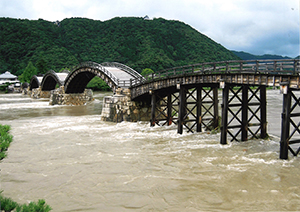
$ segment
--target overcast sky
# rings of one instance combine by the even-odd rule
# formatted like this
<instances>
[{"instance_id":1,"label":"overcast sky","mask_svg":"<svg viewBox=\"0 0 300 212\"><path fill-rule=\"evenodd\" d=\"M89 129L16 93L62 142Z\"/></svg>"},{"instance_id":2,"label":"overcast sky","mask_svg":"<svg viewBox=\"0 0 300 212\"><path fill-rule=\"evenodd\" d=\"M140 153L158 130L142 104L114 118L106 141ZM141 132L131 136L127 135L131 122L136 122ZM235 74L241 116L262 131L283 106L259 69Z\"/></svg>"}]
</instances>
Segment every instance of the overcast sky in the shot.
<instances>
[{"instance_id":1,"label":"overcast sky","mask_svg":"<svg viewBox=\"0 0 300 212\"><path fill-rule=\"evenodd\" d=\"M244 51L254 54L260 55L265 54L275 54L293 57L299 56L299 11L300 0L0 0L0 17L5 17L35 20L40 18L50 21L62 20L66 18L77 17L83 17L103 21L111 19L115 17L143 17L147 15L151 18L164 18L170 20L179 20L191 26L200 32L206 35L227 48L231 50Z\"/></svg>"}]
</instances>

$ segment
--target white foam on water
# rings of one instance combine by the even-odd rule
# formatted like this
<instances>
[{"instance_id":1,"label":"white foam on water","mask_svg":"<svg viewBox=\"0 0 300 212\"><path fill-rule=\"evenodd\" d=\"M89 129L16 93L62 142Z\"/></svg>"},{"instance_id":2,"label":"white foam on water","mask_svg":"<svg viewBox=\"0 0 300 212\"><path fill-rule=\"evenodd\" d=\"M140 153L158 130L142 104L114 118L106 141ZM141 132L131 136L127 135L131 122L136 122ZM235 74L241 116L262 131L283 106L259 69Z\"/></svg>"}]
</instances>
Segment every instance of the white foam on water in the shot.
<instances>
[{"instance_id":1,"label":"white foam on water","mask_svg":"<svg viewBox=\"0 0 300 212\"><path fill-rule=\"evenodd\" d=\"M3 104L1 104L1 108L2 110L19 109L26 109L30 108L34 109L39 108L53 108L53 106L49 105L49 102L44 102L40 101L42 102L32 102L26 103L28 102L22 103L20 106L20 103Z\"/></svg>"},{"instance_id":2,"label":"white foam on water","mask_svg":"<svg viewBox=\"0 0 300 212\"><path fill-rule=\"evenodd\" d=\"M25 101L29 101L32 99L26 98L14 98L16 97L12 98L2 97L4 98L0 98L0 102L4 102L8 101L12 102L10 101L17 102Z\"/></svg>"},{"instance_id":3,"label":"white foam on water","mask_svg":"<svg viewBox=\"0 0 300 212\"><path fill-rule=\"evenodd\" d=\"M262 158L253 158L248 156L246 157L247 156L242 156L241 159L248 162L260 164L271 164L282 163L278 160L273 159L269 160L266 160Z\"/></svg>"}]
</instances>

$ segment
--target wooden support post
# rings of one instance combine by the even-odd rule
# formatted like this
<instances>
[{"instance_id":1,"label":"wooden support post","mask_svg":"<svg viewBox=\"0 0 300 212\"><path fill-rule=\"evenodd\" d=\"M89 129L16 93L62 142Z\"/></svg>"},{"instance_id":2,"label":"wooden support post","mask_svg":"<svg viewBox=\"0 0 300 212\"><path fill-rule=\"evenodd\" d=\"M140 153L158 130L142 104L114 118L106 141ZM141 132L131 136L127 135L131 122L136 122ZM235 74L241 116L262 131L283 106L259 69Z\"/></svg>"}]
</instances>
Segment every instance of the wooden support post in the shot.
<instances>
[{"instance_id":1,"label":"wooden support post","mask_svg":"<svg viewBox=\"0 0 300 212\"><path fill-rule=\"evenodd\" d=\"M151 127L155 126L156 120L155 121L156 114L155 116L156 106L156 96L154 92L152 92L151 99L151 118L150 125Z\"/></svg>"},{"instance_id":2,"label":"wooden support post","mask_svg":"<svg viewBox=\"0 0 300 212\"><path fill-rule=\"evenodd\" d=\"M218 127L219 127L219 113L218 102L219 104L218 97L218 87L214 87L213 90L213 101L214 115L213 120L214 118L213 123L214 121L213 125L215 129Z\"/></svg>"},{"instance_id":3,"label":"wooden support post","mask_svg":"<svg viewBox=\"0 0 300 212\"><path fill-rule=\"evenodd\" d=\"M168 126L172 124L172 95L170 94L168 94L167 99L167 124Z\"/></svg>"},{"instance_id":4,"label":"wooden support post","mask_svg":"<svg viewBox=\"0 0 300 212\"><path fill-rule=\"evenodd\" d=\"M247 85L243 85L242 90L242 117L241 136L241 140L243 141L247 141L248 139L248 90L249 86Z\"/></svg>"},{"instance_id":5,"label":"wooden support post","mask_svg":"<svg viewBox=\"0 0 300 212\"><path fill-rule=\"evenodd\" d=\"M202 87L197 87L197 115L196 113L197 119L196 117L197 121L196 119L197 125L197 132L201 132L202 130L202 126L201 128L202 122Z\"/></svg>"},{"instance_id":6,"label":"wooden support post","mask_svg":"<svg viewBox=\"0 0 300 212\"><path fill-rule=\"evenodd\" d=\"M291 100L291 91L287 88L286 87L286 91L283 95L283 99L282 118L281 131L280 150L280 159L288 159L289 138L290 130L290 118Z\"/></svg>"},{"instance_id":7,"label":"wooden support post","mask_svg":"<svg viewBox=\"0 0 300 212\"><path fill-rule=\"evenodd\" d=\"M184 86L180 86L179 97L179 103L178 126L178 133L181 134L183 133L184 118L185 118L186 111L185 107L186 109L186 90Z\"/></svg>"},{"instance_id":8,"label":"wooden support post","mask_svg":"<svg viewBox=\"0 0 300 212\"><path fill-rule=\"evenodd\" d=\"M261 133L260 137L264 139L265 138L267 137L267 104L266 87L267 86L264 85L260 86L260 108L261 126Z\"/></svg>"},{"instance_id":9,"label":"wooden support post","mask_svg":"<svg viewBox=\"0 0 300 212\"><path fill-rule=\"evenodd\" d=\"M228 106L229 90L229 86L227 85L225 85L224 89L223 87L222 102L222 106L221 104L222 110L222 114L221 131L221 138L220 143L223 144L227 144L227 139L228 121Z\"/></svg>"}]
</instances>

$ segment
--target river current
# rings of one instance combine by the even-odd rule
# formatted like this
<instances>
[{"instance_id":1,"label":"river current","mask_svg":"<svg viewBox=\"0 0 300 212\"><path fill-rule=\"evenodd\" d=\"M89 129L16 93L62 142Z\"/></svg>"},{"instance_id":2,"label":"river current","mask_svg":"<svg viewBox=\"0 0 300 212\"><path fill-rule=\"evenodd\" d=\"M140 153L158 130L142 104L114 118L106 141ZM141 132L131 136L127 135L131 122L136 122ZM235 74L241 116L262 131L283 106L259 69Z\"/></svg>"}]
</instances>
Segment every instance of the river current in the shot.
<instances>
[{"instance_id":1,"label":"river current","mask_svg":"<svg viewBox=\"0 0 300 212\"><path fill-rule=\"evenodd\" d=\"M210 134L206 132L177 134L176 126L153 127L147 122L128 123L130 122L115 123L99 121L103 97L111 93L94 93L95 101L84 106L49 106L48 100L35 100L20 94L0 94L0 124L11 125L12 142L5 159L0 163L1 185L0 189L5 197L10 197L19 203L25 203L43 198L57 212L73 211L237 211L300 211L300 159L292 156L287 161L279 159L279 149L282 97L278 90L267 90L268 101L267 113L269 139L265 140L256 139L245 142L233 142L227 145L220 145L220 134Z\"/></svg>"}]
</instances>

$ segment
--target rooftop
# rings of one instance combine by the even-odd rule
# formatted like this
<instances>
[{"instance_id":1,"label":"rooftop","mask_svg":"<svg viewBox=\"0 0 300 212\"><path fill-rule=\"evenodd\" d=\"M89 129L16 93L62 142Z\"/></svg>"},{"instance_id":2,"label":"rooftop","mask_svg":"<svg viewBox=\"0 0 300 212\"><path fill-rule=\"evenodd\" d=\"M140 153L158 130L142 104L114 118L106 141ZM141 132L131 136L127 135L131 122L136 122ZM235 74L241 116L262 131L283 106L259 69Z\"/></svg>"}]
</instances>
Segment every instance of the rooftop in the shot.
<instances>
[{"instance_id":1,"label":"rooftop","mask_svg":"<svg viewBox=\"0 0 300 212\"><path fill-rule=\"evenodd\" d=\"M0 79L17 79L17 76L14 75L7 71L6 72L0 75Z\"/></svg>"}]
</instances>

